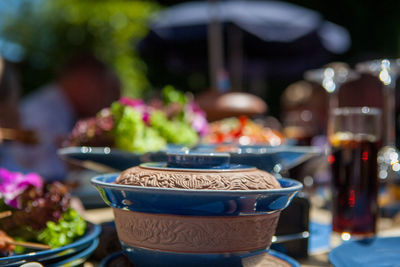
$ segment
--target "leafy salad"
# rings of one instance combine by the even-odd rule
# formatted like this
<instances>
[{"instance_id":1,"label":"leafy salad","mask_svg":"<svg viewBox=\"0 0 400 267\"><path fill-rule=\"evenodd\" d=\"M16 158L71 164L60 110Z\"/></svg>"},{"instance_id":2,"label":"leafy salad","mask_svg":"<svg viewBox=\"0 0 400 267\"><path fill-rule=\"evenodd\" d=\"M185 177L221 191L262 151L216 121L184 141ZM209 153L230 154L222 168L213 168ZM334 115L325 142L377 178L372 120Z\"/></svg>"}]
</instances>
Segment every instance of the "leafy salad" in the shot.
<instances>
[{"instance_id":1,"label":"leafy salad","mask_svg":"<svg viewBox=\"0 0 400 267\"><path fill-rule=\"evenodd\" d=\"M100 111L95 118L79 121L75 126L66 145L83 146L81 145L94 146L110 146L129 151L141 153L161 150L165 148L167 144L176 144L190 147L196 145L199 141L200 136L206 134L208 130L208 124L204 112L185 94L176 90L171 86L167 86L163 89L162 96L162 101L153 101L149 103L145 103L142 99L134 99L123 97L118 101L114 102L111 106Z\"/></svg>"},{"instance_id":2,"label":"leafy salad","mask_svg":"<svg viewBox=\"0 0 400 267\"><path fill-rule=\"evenodd\" d=\"M20 253L24 250L22 247L17 247L7 244L7 240L25 241L46 244L53 248L61 247L70 243L85 233L87 225L83 218L70 205L70 195L66 186L58 182L49 183L45 183L41 177L34 173L23 174L18 172L12 172L0 167L0 212L10 212L11 215L0 219L0 254L5 255L9 255L15 252Z\"/></svg>"}]
</instances>

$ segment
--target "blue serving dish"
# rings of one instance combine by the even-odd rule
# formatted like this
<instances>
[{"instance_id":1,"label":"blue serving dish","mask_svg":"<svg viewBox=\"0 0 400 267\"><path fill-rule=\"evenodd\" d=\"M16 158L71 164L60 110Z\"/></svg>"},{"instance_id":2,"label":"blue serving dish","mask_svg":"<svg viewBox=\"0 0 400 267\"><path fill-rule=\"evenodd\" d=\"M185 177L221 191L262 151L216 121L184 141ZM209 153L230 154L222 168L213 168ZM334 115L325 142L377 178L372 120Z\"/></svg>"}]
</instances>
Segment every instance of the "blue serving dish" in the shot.
<instances>
[{"instance_id":1,"label":"blue serving dish","mask_svg":"<svg viewBox=\"0 0 400 267\"><path fill-rule=\"evenodd\" d=\"M46 267L67 267L80 266L90 257L97 247L99 243L99 241L96 237L96 239L92 241L88 247L82 251L79 252L56 262L52 262L51 264L45 264Z\"/></svg>"},{"instance_id":2,"label":"blue serving dish","mask_svg":"<svg viewBox=\"0 0 400 267\"><path fill-rule=\"evenodd\" d=\"M359 240L353 240L347 241L332 250L329 254L329 262L335 267L352 267L356 266L371 267L378 267L399 266L400 258L400 237L378 237Z\"/></svg>"},{"instance_id":3,"label":"blue serving dish","mask_svg":"<svg viewBox=\"0 0 400 267\"><path fill-rule=\"evenodd\" d=\"M200 145L194 149L195 151L208 152L221 151L230 153L230 162L234 164L242 164L256 167L256 168L270 172L278 173L281 171L286 171L314 157L322 155L322 150L318 147L296 146L289 145L275 146L251 145L244 146L220 145Z\"/></svg>"},{"instance_id":4,"label":"blue serving dish","mask_svg":"<svg viewBox=\"0 0 400 267\"><path fill-rule=\"evenodd\" d=\"M101 173L121 171L133 166L141 165L141 163L155 161L166 161L166 151L152 152L144 153L140 154L108 147L66 147L58 150L58 155L64 160L91 170L93 170ZM171 149L176 149L176 147L171 147Z\"/></svg>"},{"instance_id":5,"label":"blue serving dish","mask_svg":"<svg viewBox=\"0 0 400 267\"><path fill-rule=\"evenodd\" d=\"M136 266L240 266L241 258L257 254L268 248L279 217L279 212L288 206L295 195L303 187L300 182L290 179L278 179L281 188L252 190L223 190L171 188L124 185L115 183L118 174L110 174L94 177L91 181L107 204L113 208L117 232L124 252ZM172 179L170 175L185 175L194 173L197 178L211 172L224 173L224 179L234 173L246 176L255 168L234 164L227 165L221 158L204 152L170 154L168 164L162 163L152 163L142 164L138 171L150 171L151 175L157 171L168 171L169 175L159 174L153 174L162 180ZM154 179L145 175L145 179ZM229 248L225 251L226 243ZM198 245L201 249L197 250Z\"/></svg>"},{"instance_id":6,"label":"blue serving dish","mask_svg":"<svg viewBox=\"0 0 400 267\"><path fill-rule=\"evenodd\" d=\"M122 171L126 169L140 164L146 162L167 161L167 153L186 149L178 146L169 145L166 150L155 152L151 152L140 154L107 147L71 147L63 148L58 151L59 156L63 159L92 170L102 173ZM277 172L288 170L312 158L322 154L321 148L315 147L295 146L286 145L277 147L265 146L235 146L234 150L229 152L231 156L231 163L242 164L253 166L265 171L279 173ZM204 152L216 152L220 146L214 145L200 145L192 150Z\"/></svg>"},{"instance_id":7,"label":"blue serving dish","mask_svg":"<svg viewBox=\"0 0 400 267\"><path fill-rule=\"evenodd\" d=\"M21 254L5 257L0 257L0 266L19 266L24 263L29 262L35 261L44 263L49 262L75 254L84 250L91 246L94 240L97 239L101 231L101 227L99 225L88 223L88 228L84 236L80 238L72 243L62 247L53 249L35 252L30 252L25 254Z\"/></svg>"},{"instance_id":8,"label":"blue serving dish","mask_svg":"<svg viewBox=\"0 0 400 267\"><path fill-rule=\"evenodd\" d=\"M113 266L126 267L134 266L129 262L128 262L127 258L124 256L123 251L119 251L110 255L105 258L99 263L99 267L109 267ZM286 263L285 265L289 267L300 267L300 264L294 259L282 253L273 250L269 250L268 252L269 256L264 259L261 263L260 265L266 264L264 265L269 266L271 266L275 261L275 259L279 259Z\"/></svg>"}]
</instances>

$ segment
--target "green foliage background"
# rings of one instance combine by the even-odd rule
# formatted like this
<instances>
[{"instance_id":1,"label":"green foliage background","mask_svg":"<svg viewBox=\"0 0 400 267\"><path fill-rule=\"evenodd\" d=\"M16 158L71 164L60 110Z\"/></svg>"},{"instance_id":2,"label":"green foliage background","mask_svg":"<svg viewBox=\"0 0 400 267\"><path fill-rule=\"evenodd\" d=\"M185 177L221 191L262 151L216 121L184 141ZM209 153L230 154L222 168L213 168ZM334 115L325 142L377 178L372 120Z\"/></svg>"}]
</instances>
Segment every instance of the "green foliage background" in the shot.
<instances>
[{"instance_id":1,"label":"green foliage background","mask_svg":"<svg viewBox=\"0 0 400 267\"><path fill-rule=\"evenodd\" d=\"M24 48L24 57L21 66L23 87L25 91L31 91L54 78L61 65L73 54L91 51L94 55L103 60L111 66L117 74L121 81L124 95L134 97L139 97L151 87L146 76L146 64L139 58L136 48L137 43L148 33L147 23L152 13L159 9L159 5L153 1L101 0L64 0L36 1L22 0L19 10L15 14L0 13L3 22L0 28L0 36L6 40L18 44Z\"/></svg>"}]
</instances>

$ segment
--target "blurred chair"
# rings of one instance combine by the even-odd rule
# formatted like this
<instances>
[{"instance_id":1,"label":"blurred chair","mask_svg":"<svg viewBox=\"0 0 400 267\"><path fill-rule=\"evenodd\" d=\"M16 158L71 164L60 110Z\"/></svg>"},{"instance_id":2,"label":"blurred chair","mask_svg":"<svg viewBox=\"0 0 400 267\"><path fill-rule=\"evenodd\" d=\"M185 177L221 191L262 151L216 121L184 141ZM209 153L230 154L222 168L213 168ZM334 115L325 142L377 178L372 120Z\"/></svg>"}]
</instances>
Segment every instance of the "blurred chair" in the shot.
<instances>
[{"instance_id":1,"label":"blurred chair","mask_svg":"<svg viewBox=\"0 0 400 267\"><path fill-rule=\"evenodd\" d=\"M297 140L300 145L311 145L311 141L314 136L325 134L327 126L328 110L328 96L324 89L320 86L312 84L306 81L299 81L292 84L285 89L281 97L281 102L282 112L281 116L284 127L284 134L289 138Z\"/></svg>"}]
</instances>

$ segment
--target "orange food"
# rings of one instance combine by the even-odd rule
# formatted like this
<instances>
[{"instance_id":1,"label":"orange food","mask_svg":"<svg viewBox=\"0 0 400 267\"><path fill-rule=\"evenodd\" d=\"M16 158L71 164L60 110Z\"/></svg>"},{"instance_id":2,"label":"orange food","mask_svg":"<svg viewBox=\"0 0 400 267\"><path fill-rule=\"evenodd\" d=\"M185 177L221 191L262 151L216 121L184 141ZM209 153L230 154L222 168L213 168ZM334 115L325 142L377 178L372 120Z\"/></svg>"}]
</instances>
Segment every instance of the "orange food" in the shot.
<instances>
[{"instance_id":1,"label":"orange food","mask_svg":"<svg viewBox=\"0 0 400 267\"><path fill-rule=\"evenodd\" d=\"M210 130L209 134L202 140L206 143L213 144L232 143L242 145L250 145L259 144L275 146L280 145L284 142L284 138L282 134L274 129L268 128L258 124L246 117L243 116L238 118L229 118L214 122L210 124Z\"/></svg>"}]
</instances>

